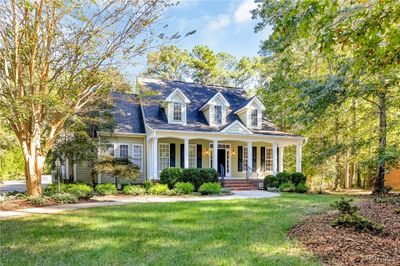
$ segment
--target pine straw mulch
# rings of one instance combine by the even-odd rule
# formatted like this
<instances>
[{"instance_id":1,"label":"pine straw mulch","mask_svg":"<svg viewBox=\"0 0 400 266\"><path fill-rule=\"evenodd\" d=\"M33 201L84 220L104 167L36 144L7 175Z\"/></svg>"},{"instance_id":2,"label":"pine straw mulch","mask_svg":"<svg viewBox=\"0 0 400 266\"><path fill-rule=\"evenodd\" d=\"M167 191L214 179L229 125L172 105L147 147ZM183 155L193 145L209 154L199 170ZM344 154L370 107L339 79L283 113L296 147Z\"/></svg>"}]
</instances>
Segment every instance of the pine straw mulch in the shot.
<instances>
[{"instance_id":1,"label":"pine straw mulch","mask_svg":"<svg viewBox=\"0 0 400 266\"><path fill-rule=\"evenodd\" d=\"M381 235L373 235L367 232L358 232L351 228L337 227L332 227L331 222L338 217L338 212L332 211L326 214L314 216L307 219L292 228L289 232L289 237L297 239L321 259L324 264L333 265L400 265L400 213L398 213L400 206L387 203L375 203L372 199L358 204L360 214L374 222L384 225L384 233Z\"/></svg>"},{"instance_id":2,"label":"pine straw mulch","mask_svg":"<svg viewBox=\"0 0 400 266\"><path fill-rule=\"evenodd\" d=\"M0 203L0 211L14 211L28 208L41 207L45 207L57 205L63 205L59 203L58 203L51 199L46 199L44 203L40 204L34 204L29 202L24 199L12 199L14 200L9 200L1 202ZM97 200L93 199L79 199L78 201L73 204L80 203L97 202Z\"/></svg>"}]
</instances>

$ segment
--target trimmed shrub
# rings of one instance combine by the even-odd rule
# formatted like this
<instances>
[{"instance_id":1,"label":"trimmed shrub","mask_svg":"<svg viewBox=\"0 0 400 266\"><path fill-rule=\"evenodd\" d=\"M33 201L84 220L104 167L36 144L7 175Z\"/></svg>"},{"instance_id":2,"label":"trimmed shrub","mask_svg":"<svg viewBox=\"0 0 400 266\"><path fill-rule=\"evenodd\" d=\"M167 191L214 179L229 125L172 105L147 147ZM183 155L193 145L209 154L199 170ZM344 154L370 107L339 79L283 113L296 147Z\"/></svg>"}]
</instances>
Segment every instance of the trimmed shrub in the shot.
<instances>
[{"instance_id":1,"label":"trimmed shrub","mask_svg":"<svg viewBox=\"0 0 400 266\"><path fill-rule=\"evenodd\" d=\"M200 169L196 168L189 168L183 170L183 176L181 180L178 180L184 182L189 182L193 184L195 188L195 190L199 190L198 189L203 183L202 179L201 181Z\"/></svg>"},{"instance_id":2,"label":"trimmed shrub","mask_svg":"<svg viewBox=\"0 0 400 266\"><path fill-rule=\"evenodd\" d=\"M123 194L128 195L132 195L136 196L145 195L146 193L146 189L144 187L137 185L125 185L123 189Z\"/></svg>"},{"instance_id":3,"label":"trimmed shrub","mask_svg":"<svg viewBox=\"0 0 400 266\"><path fill-rule=\"evenodd\" d=\"M295 185L292 182L288 181L289 182L285 182L281 184L280 183L279 190L282 192L294 192L296 189Z\"/></svg>"},{"instance_id":4,"label":"trimmed shrub","mask_svg":"<svg viewBox=\"0 0 400 266\"><path fill-rule=\"evenodd\" d=\"M277 177L273 175L267 175L266 177L265 175L264 182L264 189L267 190L269 189L267 188L277 188L279 187L279 183Z\"/></svg>"},{"instance_id":5,"label":"trimmed shrub","mask_svg":"<svg viewBox=\"0 0 400 266\"><path fill-rule=\"evenodd\" d=\"M170 196L175 196L180 195L183 193L179 193L176 189L171 189L169 190L164 194Z\"/></svg>"},{"instance_id":6,"label":"trimmed shrub","mask_svg":"<svg viewBox=\"0 0 400 266\"><path fill-rule=\"evenodd\" d=\"M213 168L201 168L203 169L199 169L199 173L200 177L202 183L206 183L211 182L211 183L218 182L218 172Z\"/></svg>"},{"instance_id":7,"label":"trimmed shrub","mask_svg":"<svg viewBox=\"0 0 400 266\"><path fill-rule=\"evenodd\" d=\"M305 175L303 173L299 172L295 172L291 174L290 173L290 178L292 183L296 185L296 186L301 183L305 183L307 179Z\"/></svg>"},{"instance_id":8,"label":"trimmed shrub","mask_svg":"<svg viewBox=\"0 0 400 266\"><path fill-rule=\"evenodd\" d=\"M85 184L66 184L62 191L73 195L77 198L91 198L93 195L93 188Z\"/></svg>"},{"instance_id":9,"label":"trimmed shrub","mask_svg":"<svg viewBox=\"0 0 400 266\"><path fill-rule=\"evenodd\" d=\"M148 189L148 193L152 195L165 195L168 191L169 189L167 184L156 184L154 185Z\"/></svg>"},{"instance_id":10,"label":"trimmed shrub","mask_svg":"<svg viewBox=\"0 0 400 266\"><path fill-rule=\"evenodd\" d=\"M152 181L150 180L145 180L143 184L143 186L146 190L147 191L154 185Z\"/></svg>"},{"instance_id":11,"label":"trimmed shrub","mask_svg":"<svg viewBox=\"0 0 400 266\"><path fill-rule=\"evenodd\" d=\"M205 183L200 186L199 191L201 194L206 195L213 194L217 194L221 193L221 184L217 182L212 183L208 182L209 183Z\"/></svg>"},{"instance_id":12,"label":"trimmed shrub","mask_svg":"<svg viewBox=\"0 0 400 266\"><path fill-rule=\"evenodd\" d=\"M231 190L230 188L221 188L221 194L232 195L234 194Z\"/></svg>"},{"instance_id":13,"label":"trimmed shrub","mask_svg":"<svg viewBox=\"0 0 400 266\"><path fill-rule=\"evenodd\" d=\"M309 186L305 183L303 182L298 184L297 183L295 191L299 193L305 193L309 190Z\"/></svg>"},{"instance_id":14,"label":"trimmed shrub","mask_svg":"<svg viewBox=\"0 0 400 266\"><path fill-rule=\"evenodd\" d=\"M189 194L193 193L194 189L194 185L192 183L188 182L177 182L175 185L175 189L178 194Z\"/></svg>"},{"instance_id":15,"label":"trimmed shrub","mask_svg":"<svg viewBox=\"0 0 400 266\"><path fill-rule=\"evenodd\" d=\"M183 174L183 169L179 168L175 168L174 167L170 168L167 168L163 169L160 175L160 183L163 184L167 184L170 189L172 189L176 183L180 180L182 180Z\"/></svg>"},{"instance_id":16,"label":"trimmed shrub","mask_svg":"<svg viewBox=\"0 0 400 266\"><path fill-rule=\"evenodd\" d=\"M116 184L112 184L108 183L110 184L100 184L96 186L96 190L98 194L104 196L109 195L113 195L117 193L117 189L115 185Z\"/></svg>"},{"instance_id":17,"label":"trimmed shrub","mask_svg":"<svg viewBox=\"0 0 400 266\"><path fill-rule=\"evenodd\" d=\"M280 172L276 174L276 177L278 181L278 186L279 186L284 183L289 182L291 182L291 174L287 172Z\"/></svg>"},{"instance_id":18,"label":"trimmed shrub","mask_svg":"<svg viewBox=\"0 0 400 266\"><path fill-rule=\"evenodd\" d=\"M52 199L56 202L62 204L72 203L76 203L78 199L76 195L69 193L62 192L60 193L56 193L51 196Z\"/></svg>"}]
</instances>

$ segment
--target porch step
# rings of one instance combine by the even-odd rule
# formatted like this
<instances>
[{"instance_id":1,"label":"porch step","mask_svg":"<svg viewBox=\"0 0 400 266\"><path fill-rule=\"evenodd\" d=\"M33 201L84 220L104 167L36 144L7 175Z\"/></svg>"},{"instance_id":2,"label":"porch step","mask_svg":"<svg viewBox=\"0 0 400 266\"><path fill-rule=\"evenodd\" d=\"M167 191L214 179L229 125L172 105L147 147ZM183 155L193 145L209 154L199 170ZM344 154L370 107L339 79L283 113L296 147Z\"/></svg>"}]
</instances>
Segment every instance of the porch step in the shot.
<instances>
[{"instance_id":1,"label":"porch step","mask_svg":"<svg viewBox=\"0 0 400 266\"><path fill-rule=\"evenodd\" d=\"M224 185L224 187L228 188L232 190L258 190L258 186L255 184L246 180L225 180Z\"/></svg>"}]
</instances>

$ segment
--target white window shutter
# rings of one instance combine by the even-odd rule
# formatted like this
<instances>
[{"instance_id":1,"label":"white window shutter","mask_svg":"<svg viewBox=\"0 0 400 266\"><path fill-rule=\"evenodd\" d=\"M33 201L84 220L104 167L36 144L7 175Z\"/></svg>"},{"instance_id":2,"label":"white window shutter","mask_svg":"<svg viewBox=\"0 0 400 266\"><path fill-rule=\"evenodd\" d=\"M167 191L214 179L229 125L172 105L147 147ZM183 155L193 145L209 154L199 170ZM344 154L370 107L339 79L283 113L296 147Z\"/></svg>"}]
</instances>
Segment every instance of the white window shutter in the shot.
<instances>
[{"instance_id":1,"label":"white window shutter","mask_svg":"<svg viewBox=\"0 0 400 266\"><path fill-rule=\"evenodd\" d=\"M226 123L226 108L224 107L222 107L222 125L225 125Z\"/></svg>"},{"instance_id":2,"label":"white window shutter","mask_svg":"<svg viewBox=\"0 0 400 266\"><path fill-rule=\"evenodd\" d=\"M258 113L258 127L261 128L262 126L262 112L259 108Z\"/></svg>"},{"instance_id":3,"label":"white window shutter","mask_svg":"<svg viewBox=\"0 0 400 266\"><path fill-rule=\"evenodd\" d=\"M182 103L182 119L184 123L185 125L187 120L186 111L186 104L184 103Z\"/></svg>"},{"instance_id":4,"label":"white window shutter","mask_svg":"<svg viewBox=\"0 0 400 266\"><path fill-rule=\"evenodd\" d=\"M172 103L168 103L168 108L167 108L168 110L167 115L169 124L172 120L173 122L173 105Z\"/></svg>"}]
</instances>

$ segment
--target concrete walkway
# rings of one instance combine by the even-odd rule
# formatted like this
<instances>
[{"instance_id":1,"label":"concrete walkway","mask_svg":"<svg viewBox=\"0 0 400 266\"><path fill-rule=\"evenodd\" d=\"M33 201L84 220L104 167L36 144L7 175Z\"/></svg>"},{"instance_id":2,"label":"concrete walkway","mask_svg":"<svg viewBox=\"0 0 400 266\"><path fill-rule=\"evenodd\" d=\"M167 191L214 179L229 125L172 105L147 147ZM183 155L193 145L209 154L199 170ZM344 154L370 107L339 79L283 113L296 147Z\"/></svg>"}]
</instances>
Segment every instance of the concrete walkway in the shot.
<instances>
[{"instance_id":1,"label":"concrete walkway","mask_svg":"<svg viewBox=\"0 0 400 266\"><path fill-rule=\"evenodd\" d=\"M0 220L25 216L35 214L52 214L67 211L86 208L122 205L132 203L148 203L171 202L203 201L223 200L246 199L269 198L280 196L278 193L269 192L257 190L252 191L233 191L234 195L218 196L195 196L179 197L153 196L131 197L100 197L96 198L97 202L70 204L59 205L44 207L20 209L13 211L0 211Z\"/></svg>"}]
</instances>

